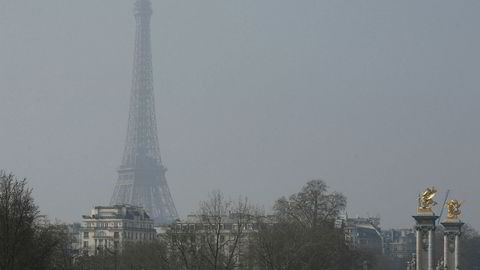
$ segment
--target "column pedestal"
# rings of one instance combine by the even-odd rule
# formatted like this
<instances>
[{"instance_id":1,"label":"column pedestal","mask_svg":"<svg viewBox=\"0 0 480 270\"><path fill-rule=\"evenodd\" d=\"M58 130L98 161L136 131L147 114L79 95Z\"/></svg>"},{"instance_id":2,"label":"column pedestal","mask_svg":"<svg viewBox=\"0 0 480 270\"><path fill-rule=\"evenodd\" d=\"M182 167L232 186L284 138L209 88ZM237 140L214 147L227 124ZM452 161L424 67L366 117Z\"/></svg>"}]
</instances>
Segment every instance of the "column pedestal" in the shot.
<instances>
[{"instance_id":1,"label":"column pedestal","mask_svg":"<svg viewBox=\"0 0 480 270\"><path fill-rule=\"evenodd\" d=\"M461 269L459 263L460 241L461 229L464 223L459 220L448 220L442 223L444 229L444 270L457 270Z\"/></svg>"},{"instance_id":2,"label":"column pedestal","mask_svg":"<svg viewBox=\"0 0 480 270\"><path fill-rule=\"evenodd\" d=\"M417 248L416 253L416 270L435 270L435 232L436 228L435 221L439 218L432 212L428 212L424 213L418 213L418 215L412 217L416 220L416 227L415 225L417 242L416 245Z\"/></svg>"}]
</instances>

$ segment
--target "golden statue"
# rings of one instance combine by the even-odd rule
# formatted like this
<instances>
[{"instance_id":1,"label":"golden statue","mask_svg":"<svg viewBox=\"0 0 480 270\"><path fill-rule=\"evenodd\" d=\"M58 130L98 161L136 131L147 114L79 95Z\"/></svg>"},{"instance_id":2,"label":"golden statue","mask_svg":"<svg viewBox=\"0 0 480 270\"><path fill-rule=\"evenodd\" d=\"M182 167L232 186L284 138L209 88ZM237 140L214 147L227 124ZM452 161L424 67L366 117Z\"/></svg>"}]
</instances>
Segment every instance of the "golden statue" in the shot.
<instances>
[{"instance_id":1,"label":"golden statue","mask_svg":"<svg viewBox=\"0 0 480 270\"><path fill-rule=\"evenodd\" d=\"M447 218L450 220L457 220L458 218L461 213L460 207L461 207L463 203L462 203L457 200L449 200L447 204L448 214Z\"/></svg>"},{"instance_id":2,"label":"golden statue","mask_svg":"<svg viewBox=\"0 0 480 270\"><path fill-rule=\"evenodd\" d=\"M432 207L436 205L437 203L433 200L437 192L437 190L433 186L428 188L420 195L419 200L419 210L424 211L428 211L428 212L432 211Z\"/></svg>"}]
</instances>

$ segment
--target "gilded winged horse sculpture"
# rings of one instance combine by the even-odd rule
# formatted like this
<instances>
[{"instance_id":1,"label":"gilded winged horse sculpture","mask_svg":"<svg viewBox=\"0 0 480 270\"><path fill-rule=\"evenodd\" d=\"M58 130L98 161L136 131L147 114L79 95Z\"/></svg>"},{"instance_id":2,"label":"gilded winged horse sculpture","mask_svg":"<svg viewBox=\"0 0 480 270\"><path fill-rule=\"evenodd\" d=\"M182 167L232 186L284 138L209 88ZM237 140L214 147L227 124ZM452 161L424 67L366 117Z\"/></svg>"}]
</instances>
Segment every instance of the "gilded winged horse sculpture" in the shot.
<instances>
[{"instance_id":1,"label":"gilded winged horse sculpture","mask_svg":"<svg viewBox=\"0 0 480 270\"><path fill-rule=\"evenodd\" d=\"M419 199L419 209L424 210L431 210L433 206L434 206L437 204L434 200L434 196L435 197L437 192L436 188L432 186L432 187L427 188L421 195Z\"/></svg>"},{"instance_id":2,"label":"gilded winged horse sculpture","mask_svg":"<svg viewBox=\"0 0 480 270\"><path fill-rule=\"evenodd\" d=\"M450 200L447 204L448 215L447 218L451 220L457 220L461 213L460 207L461 207L463 203L458 201L459 200Z\"/></svg>"}]
</instances>

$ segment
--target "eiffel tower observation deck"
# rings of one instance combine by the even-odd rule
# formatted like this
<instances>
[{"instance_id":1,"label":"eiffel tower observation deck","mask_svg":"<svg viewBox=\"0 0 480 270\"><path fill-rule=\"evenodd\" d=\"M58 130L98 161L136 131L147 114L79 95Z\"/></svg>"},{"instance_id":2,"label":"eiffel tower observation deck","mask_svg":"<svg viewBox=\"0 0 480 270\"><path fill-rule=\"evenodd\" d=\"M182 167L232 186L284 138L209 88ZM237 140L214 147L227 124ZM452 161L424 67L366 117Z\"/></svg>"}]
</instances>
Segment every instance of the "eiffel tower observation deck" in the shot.
<instances>
[{"instance_id":1,"label":"eiffel tower observation deck","mask_svg":"<svg viewBox=\"0 0 480 270\"><path fill-rule=\"evenodd\" d=\"M165 176L166 169L163 165L161 159L157 131L153 82L150 32L150 23L152 12L150 0L137 0L135 3L134 12L136 24L135 45L132 83L128 124L126 140L122 163L118 171L118 179L110 203L111 205L126 204L144 207L147 212L154 220L156 224L163 224L173 222L178 216Z\"/></svg>"}]
</instances>

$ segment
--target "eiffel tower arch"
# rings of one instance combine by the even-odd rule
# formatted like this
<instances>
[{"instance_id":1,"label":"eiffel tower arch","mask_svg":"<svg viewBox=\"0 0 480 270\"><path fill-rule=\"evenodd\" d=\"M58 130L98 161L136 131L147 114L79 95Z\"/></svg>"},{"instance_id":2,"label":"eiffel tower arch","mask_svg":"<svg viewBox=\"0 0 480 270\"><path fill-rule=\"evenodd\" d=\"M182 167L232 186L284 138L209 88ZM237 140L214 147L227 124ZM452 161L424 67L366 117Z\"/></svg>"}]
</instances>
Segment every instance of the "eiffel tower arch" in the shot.
<instances>
[{"instance_id":1,"label":"eiffel tower arch","mask_svg":"<svg viewBox=\"0 0 480 270\"><path fill-rule=\"evenodd\" d=\"M152 66L152 59L150 33L150 22L152 14L151 0L137 0L135 3L134 12L136 24L135 44L130 105L126 140L122 162L118 172L118 179L109 205L126 204L144 207L147 212L154 220L156 224L163 224L173 222L178 216L168 185L165 175L166 169L162 164L157 133Z\"/></svg>"}]
</instances>

